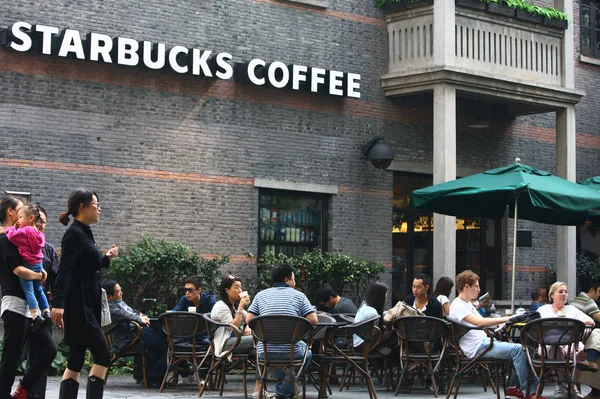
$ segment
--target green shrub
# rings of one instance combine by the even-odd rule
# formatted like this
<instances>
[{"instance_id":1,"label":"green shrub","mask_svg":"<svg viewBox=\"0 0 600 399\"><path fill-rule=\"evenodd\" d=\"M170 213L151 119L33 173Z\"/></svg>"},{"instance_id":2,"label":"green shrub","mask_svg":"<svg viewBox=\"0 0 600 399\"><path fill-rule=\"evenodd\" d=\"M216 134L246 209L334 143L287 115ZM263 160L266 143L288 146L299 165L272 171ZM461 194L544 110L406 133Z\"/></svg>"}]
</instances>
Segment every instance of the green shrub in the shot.
<instances>
[{"instance_id":1,"label":"green shrub","mask_svg":"<svg viewBox=\"0 0 600 399\"><path fill-rule=\"evenodd\" d=\"M183 281L187 276L200 275L203 280L203 291L216 294L222 277L220 267L230 261L228 256L216 257L212 259L204 259L196 252L192 252L188 246L182 243L168 241L143 235L141 241L129 245L112 262L108 271L103 277L117 279L123 290L123 299L131 306L136 309L142 309L143 298L157 298L153 311L159 313L172 308L182 294Z\"/></svg>"},{"instance_id":2,"label":"green shrub","mask_svg":"<svg viewBox=\"0 0 600 399\"><path fill-rule=\"evenodd\" d=\"M587 255L580 253L577 256L576 270L577 276L577 293L581 292L581 282L585 280L591 281L595 280L600 282L600 261L597 259L594 260Z\"/></svg>"},{"instance_id":3,"label":"green shrub","mask_svg":"<svg viewBox=\"0 0 600 399\"><path fill-rule=\"evenodd\" d=\"M379 263L342 253L322 253L319 248L313 251L291 257L280 254L266 253L258 261L258 282L251 287L254 292L271 286L271 270L279 263L287 262L293 265L298 271L296 278L297 288L302 290L313 304L318 304L316 292L322 285L329 284L340 294L347 297L357 304L361 301L367 289L372 282L377 281L384 269Z\"/></svg>"}]
</instances>

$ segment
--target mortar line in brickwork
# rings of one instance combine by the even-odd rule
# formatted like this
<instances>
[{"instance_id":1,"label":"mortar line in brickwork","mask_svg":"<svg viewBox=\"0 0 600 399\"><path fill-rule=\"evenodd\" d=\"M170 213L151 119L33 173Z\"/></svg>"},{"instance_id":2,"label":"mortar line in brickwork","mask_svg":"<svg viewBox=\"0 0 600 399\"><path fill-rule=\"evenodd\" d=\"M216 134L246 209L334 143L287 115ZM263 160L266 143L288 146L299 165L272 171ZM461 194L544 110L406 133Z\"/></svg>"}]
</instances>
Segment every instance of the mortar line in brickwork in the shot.
<instances>
[{"instance_id":1,"label":"mortar line in brickwork","mask_svg":"<svg viewBox=\"0 0 600 399\"><path fill-rule=\"evenodd\" d=\"M254 187L254 178L211 175L206 175L195 173L178 172L158 170L138 169L96 165L22 159L4 158L0 158L0 167L9 167L25 169L36 169L91 174L115 175L120 176L134 177L146 179L186 181L200 183L231 185L239 185L243 186ZM387 197L391 198L393 195L392 191L342 186L338 186L338 192L341 194L354 195L363 195L373 197Z\"/></svg>"},{"instance_id":2,"label":"mortar line in brickwork","mask_svg":"<svg viewBox=\"0 0 600 399\"><path fill-rule=\"evenodd\" d=\"M295 4L285 3L279 0L250 0L257 3L264 3L287 8L305 11L329 17L352 21L376 26L381 27L385 27L386 25L384 20L352 13L327 9L322 9L314 6L308 5Z\"/></svg>"}]
</instances>

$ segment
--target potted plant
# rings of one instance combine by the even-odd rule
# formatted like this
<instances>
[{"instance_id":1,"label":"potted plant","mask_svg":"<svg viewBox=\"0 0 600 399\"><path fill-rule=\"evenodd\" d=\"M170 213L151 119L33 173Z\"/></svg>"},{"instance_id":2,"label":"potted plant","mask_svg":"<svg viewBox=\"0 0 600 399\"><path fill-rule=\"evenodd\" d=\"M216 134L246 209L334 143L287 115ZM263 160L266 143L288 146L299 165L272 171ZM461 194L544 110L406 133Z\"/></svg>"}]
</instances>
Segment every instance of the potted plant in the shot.
<instances>
[{"instance_id":1,"label":"potted plant","mask_svg":"<svg viewBox=\"0 0 600 399\"><path fill-rule=\"evenodd\" d=\"M568 27L568 20L566 19L557 19L544 17L542 22L546 25L557 28L563 29L567 29Z\"/></svg>"},{"instance_id":2,"label":"potted plant","mask_svg":"<svg viewBox=\"0 0 600 399\"><path fill-rule=\"evenodd\" d=\"M505 3L498 0L492 0L487 3L487 8L488 12L509 17L515 17L515 9L511 7Z\"/></svg>"},{"instance_id":3,"label":"potted plant","mask_svg":"<svg viewBox=\"0 0 600 399\"><path fill-rule=\"evenodd\" d=\"M486 8L486 2L485 2L481 0L456 0L455 4L457 5L455 6L460 6L473 9L481 10L485 10Z\"/></svg>"},{"instance_id":4,"label":"potted plant","mask_svg":"<svg viewBox=\"0 0 600 399\"><path fill-rule=\"evenodd\" d=\"M533 9L527 9L517 8L516 11L516 17L521 20L541 24L543 19L542 15L535 13L534 13Z\"/></svg>"}]
</instances>

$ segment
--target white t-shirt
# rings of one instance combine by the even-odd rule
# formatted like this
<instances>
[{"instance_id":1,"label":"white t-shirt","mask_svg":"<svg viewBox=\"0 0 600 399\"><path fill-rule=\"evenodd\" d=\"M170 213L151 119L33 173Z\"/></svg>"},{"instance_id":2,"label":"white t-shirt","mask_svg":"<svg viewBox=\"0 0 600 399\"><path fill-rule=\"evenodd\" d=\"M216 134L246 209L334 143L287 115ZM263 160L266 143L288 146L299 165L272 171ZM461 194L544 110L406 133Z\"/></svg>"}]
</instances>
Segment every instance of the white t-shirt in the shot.
<instances>
[{"instance_id":1,"label":"white t-shirt","mask_svg":"<svg viewBox=\"0 0 600 399\"><path fill-rule=\"evenodd\" d=\"M443 308L444 304L449 303L449 300L447 296L443 295L439 295L437 298L437 299L441 304Z\"/></svg>"},{"instance_id":2,"label":"white t-shirt","mask_svg":"<svg viewBox=\"0 0 600 399\"><path fill-rule=\"evenodd\" d=\"M586 322L593 321L593 319L572 305L565 305L565 317L574 319L579 320L585 323ZM540 314L541 318L553 318L558 317L551 304L546 304L537 309Z\"/></svg>"},{"instance_id":3,"label":"white t-shirt","mask_svg":"<svg viewBox=\"0 0 600 399\"><path fill-rule=\"evenodd\" d=\"M454 321L468 327L477 327L474 325L463 320L471 314L478 318L482 317L477 311L472 303L463 301L460 297L456 297L453 301L450 306L449 318ZM469 358L475 357L477 351L481 344L483 339L487 337L487 334L482 330L469 330L459 341L460 346L465 355Z\"/></svg>"}]
</instances>

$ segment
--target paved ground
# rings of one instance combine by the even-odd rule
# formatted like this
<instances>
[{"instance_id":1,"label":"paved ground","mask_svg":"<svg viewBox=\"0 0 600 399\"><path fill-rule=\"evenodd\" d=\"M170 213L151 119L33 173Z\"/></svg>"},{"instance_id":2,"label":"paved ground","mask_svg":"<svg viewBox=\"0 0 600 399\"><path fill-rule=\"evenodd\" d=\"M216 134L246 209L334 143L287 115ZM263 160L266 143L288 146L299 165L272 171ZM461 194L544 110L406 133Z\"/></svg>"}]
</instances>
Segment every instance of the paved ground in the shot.
<instances>
[{"instance_id":1,"label":"paved ground","mask_svg":"<svg viewBox=\"0 0 600 399\"><path fill-rule=\"evenodd\" d=\"M161 393L156 389L145 389L134 381L131 376L110 376L105 389L104 398L109 399L141 398L148 399L185 398L197 397L197 391L193 385L180 385L176 390L166 389ZM482 387L463 383L458 398L485 399L495 399L495 395L489 390L485 393ZM349 390L341 392L335 387L330 399L357 399L368 398L368 392L360 386L351 386ZM225 389L224 397L243 399L243 393L240 376L231 376ZM46 399L58 399L60 379L56 377L49 377ZM410 394L401 394L397 397L412 398L434 398L433 393L429 390L419 388L412 390ZM380 399L394 398L393 393L376 384L377 394ZM317 390L307 385L307 399L317 399ZM551 399L554 391L554 386L548 383L544 396ZM219 398L217 391L206 391L203 396L207 398ZM85 398L85 386L81 386L78 398ZM249 384L249 391L251 394L253 384ZM588 390L584 389L582 393L586 394Z\"/></svg>"}]
</instances>

